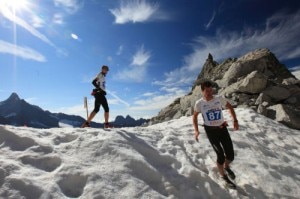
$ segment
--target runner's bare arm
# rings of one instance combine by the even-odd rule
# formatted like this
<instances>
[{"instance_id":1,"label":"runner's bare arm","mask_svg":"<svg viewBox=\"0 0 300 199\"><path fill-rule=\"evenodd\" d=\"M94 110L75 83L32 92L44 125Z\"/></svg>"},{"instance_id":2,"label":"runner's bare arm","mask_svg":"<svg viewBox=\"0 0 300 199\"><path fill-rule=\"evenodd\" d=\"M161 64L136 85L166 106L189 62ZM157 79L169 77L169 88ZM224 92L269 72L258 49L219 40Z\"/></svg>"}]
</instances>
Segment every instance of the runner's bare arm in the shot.
<instances>
[{"instance_id":1,"label":"runner's bare arm","mask_svg":"<svg viewBox=\"0 0 300 199\"><path fill-rule=\"evenodd\" d=\"M198 115L199 113L195 111L194 110L193 119L193 123L195 134L195 139L198 143L199 140L198 139L199 134L198 123Z\"/></svg>"},{"instance_id":2,"label":"runner's bare arm","mask_svg":"<svg viewBox=\"0 0 300 199\"><path fill-rule=\"evenodd\" d=\"M229 112L233 120L233 124L234 130L238 130L239 128L238 120L237 119L236 114L233 107L232 106L228 101L226 104L226 108L229 109Z\"/></svg>"}]
</instances>

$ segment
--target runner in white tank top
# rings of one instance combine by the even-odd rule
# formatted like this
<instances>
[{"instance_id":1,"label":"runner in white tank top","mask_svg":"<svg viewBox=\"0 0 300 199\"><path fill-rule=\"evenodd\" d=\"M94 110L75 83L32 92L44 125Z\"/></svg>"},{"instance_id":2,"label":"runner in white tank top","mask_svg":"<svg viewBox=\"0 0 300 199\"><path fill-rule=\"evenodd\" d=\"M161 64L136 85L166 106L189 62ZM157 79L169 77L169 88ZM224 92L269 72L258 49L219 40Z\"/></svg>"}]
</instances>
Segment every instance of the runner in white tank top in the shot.
<instances>
[{"instance_id":1,"label":"runner in white tank top","mask_svg":"<svg viewBox=\"0 0 300 199\"><path fill-rule=\"evenodd\" d=\"M204 125L211 126L221 126L224 122L224 118L222 113L222 109L225 108L227 101L226 99L220 96L213 96L213 99L212 99L208 101L203 98L202 98L195 103L194 111L199 112L197 113L202 113L203 121L204 121Z\"/></svg>"},{"instance_id":2,"label":"runner in white tank top","mask_svg":"<svg viewBox=\"0 0 300 199\"><path fill-rule=\"evenodd\" d=\"M222 108L228 108L230 114L233 119L233 126L236 131L239 128L238 123L234 109L231 105L225 98L218 96L213 95L212 83L210 81L206 81L201 83L201 88L203 97L195 103L194 110L193 119L193 123L195 131L195 138L198 143L198 138L200 133L198 127L198 114L201 113L203 118L204 124L204 128L206 132L208 138L217 156L217 160L216 163L220 174L224 180L227 186L231 188L236 188L236 186L232 180L234 180L235 176L234 172L230 169L229 165L234 159L234 151L232 141L226 126L222 112ZM229 176L231 180L228 177Z\"/></svg>"}]
</instances>

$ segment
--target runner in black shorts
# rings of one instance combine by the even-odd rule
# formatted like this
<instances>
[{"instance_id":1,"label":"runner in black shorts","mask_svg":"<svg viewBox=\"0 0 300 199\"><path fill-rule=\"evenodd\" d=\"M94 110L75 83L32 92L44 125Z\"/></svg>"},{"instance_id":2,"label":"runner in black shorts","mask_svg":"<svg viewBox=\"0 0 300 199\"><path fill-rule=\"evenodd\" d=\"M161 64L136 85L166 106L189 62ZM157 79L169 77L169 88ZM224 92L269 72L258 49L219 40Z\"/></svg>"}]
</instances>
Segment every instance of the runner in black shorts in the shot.
<instances>
[{"instance_id":1,"label":"runner in black shorts","mask_svg":"<svg viewBox=\"0 0 300 199\"><path fill-rule=\"evenodd\" d=\"M198 127L198 114L201 113L203 118L204 124L204 128L206 132L208 138L213 148L217 155L217 159L216 163L220 174L225 181L230 187L235 188L235 184L227 177L229 176L233 181L235 178L234 172L230 169L229 165L234 159L234 153L232 141L230 137L229 133L227 129L227 123L224 119L222 109L224 107L228 108L230 114L233 119L233 124L234 130L238 130L239 127L235 112L233 108L229 102L224 98L220 96L214 96L213 94L212 83L209 81L204 81L201 85L202 95L203 97L195 103L193 119L193 123L195 131L195 138L198 143L198 138L200 133Z\"/></svg>"},{"instance_id":2,"label":"runner in black shorts","mask_svg":"<svg viewBox=\"0 0 300 199\"><path fill-rule=\"evenodd\" d=\"M89 127L91 121L99 111L100 110L100 106L102 105L104 109L104 117L105 121L104 128L111 128L112 126L108 123L109 117L109 109L106 97L105 98L106 92L106 84L105 77L109 70L108 66L104 65L103 65L101 69L101 71L92 82L92 84L96 87L93 90L92 94L95 98L94 110L92 112L85 123L82 126L82 128L87 127Z\"/></svg>"},{"instance_id":3,"label":"runner in black shorts","mask_svg":"<svg viewBox=\"0 0 300 199\"><path fill-rule=\"evenodd\" d=\"M232 162L234 159L234 153L232 141L230 137L229 133L226 126L224 124L222 128L213 128L208 126L204 126L207 136L213 148L217 155L217 163L221 165L224 164L225 160L225 158L228 162Z\"/></svg>"},{"instance_id":4,"label":"runner in black shorts","mask_svg":"<svg viewBox=\"0 0 300 199\"><path fill-rule=\"evenodd\" d=\"M106 114L106 111L108 114L109 110L109 109L106 97L105 97L104 93L98 92L96 92L95 96L94 94L95 100L94 108L93 112L98 113L100 109L101 104L103 108Z\"/></svg>"}]
</instances>

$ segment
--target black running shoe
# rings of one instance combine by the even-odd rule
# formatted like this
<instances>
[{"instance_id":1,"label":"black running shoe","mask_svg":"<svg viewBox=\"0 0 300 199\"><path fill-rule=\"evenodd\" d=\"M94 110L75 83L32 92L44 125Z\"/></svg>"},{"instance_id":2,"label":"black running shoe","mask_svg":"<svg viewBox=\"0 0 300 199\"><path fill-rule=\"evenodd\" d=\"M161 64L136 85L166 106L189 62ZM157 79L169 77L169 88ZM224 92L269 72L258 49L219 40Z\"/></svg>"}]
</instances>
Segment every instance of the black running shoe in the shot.
<instances>
[{"instance_id":1,"label":"black running shoe","mask_svg":"<svg viewBox=\"0 0 300 199\"><path fill-rule=\"evenodd\" d=\"M225 172L226 172L230 179L234 180L236 176L235 175L233 171L228 167L229 168L224 168Z\"/></svg>"},{"instance_id":2,"label":"black running shoe","mask_svg":"<svg viewBox=\"0 0 300 199\"><path fill-rule=\"evenodd\" d=\"M235 183L230 180L227 175L224 175L222 178L225 182L226 183L225 186L232 189L236 189L236 187Z\"/></svg>"}]
</instances>

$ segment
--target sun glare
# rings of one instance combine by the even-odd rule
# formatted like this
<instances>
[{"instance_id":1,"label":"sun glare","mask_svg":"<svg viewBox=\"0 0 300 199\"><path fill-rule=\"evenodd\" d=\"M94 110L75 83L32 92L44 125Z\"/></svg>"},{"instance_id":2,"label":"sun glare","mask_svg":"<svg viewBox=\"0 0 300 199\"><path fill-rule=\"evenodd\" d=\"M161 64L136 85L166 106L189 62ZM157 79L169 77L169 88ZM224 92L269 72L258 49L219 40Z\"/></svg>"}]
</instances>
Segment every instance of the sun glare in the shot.
<instances>
[{"instance_id":1,"label":"sun glare","mask_svg":"<svg viewBox=\"0 0 300 199\"><path fill-rule=\"evenodd\" d=\"M11 9L15 11L18 11L28 8L28 1L26 0L1 0L0 3L0 9L2 6L10 9Z\"/></svg>"}]
</instances>

